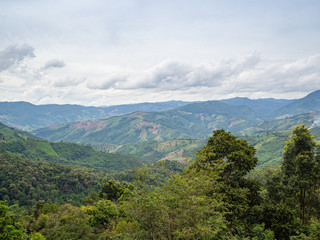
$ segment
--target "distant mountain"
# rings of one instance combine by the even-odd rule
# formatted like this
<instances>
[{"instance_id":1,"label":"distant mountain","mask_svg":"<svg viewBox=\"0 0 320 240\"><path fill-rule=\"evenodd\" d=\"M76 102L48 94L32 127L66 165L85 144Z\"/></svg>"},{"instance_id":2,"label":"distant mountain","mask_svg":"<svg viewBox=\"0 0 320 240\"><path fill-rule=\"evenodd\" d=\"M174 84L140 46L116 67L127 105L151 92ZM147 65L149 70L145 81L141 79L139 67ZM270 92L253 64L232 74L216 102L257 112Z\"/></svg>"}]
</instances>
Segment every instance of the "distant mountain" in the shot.
<instances>
[{"instance_id":1,"label":"distant mountain","mask_svg":"<svg viewBox=\"0 0 320 240\"><path fill-rule=\"evenodd\" d=\"M272 119L273 117L271 113L279 109L284 107L290 103L291 103L295 100L277 99L272 98L256 99L251 99L243 97L237 97L235 98L220 100L219 101L232 105L243 105L247 106L257 113L262 117L265 119Z\"/></svg>"},{"instance_id":2,"label":"distant mountain","mask_svg":"<svg viewBox=\"0 0 320 240\"><path fill-rule=\"evenodd\" d=\"M12 128L0 123L0 153L17 155L33 161L46 162L71 166L74 167L81 167L92 168L105 171L106 172L112 172L125 170L134 168L142 165L142 161L135 156L115 153L113 154L99 151L88 145L81 145L73 143L66 143L62 142L52 143L45 140L41 140L28 133Z\"/></svg>"},{"instance_id":3,"label":"distant mountain","mask_svg":"<svg viewBox=\"0 0 320 240\"><path fill-rule=\"evenodd\" d=\"M0 102L0 121L10 126L26 130L32 130L38 128L62 123L92 120L107 118L114 116L119 116L132 113L139 111L146 112L163 112L191 104L197 104L196 102L170 101L168 102L144 103L120 105L105 107L88 107L77 105L59 105L55 104L45 105L35 105L25 102ZM257 114L264 120L268 120L279 117L282 117L320 110L320 90L314 92L303 98L295 100L291 100L267 98L263 99L235 98L221 100L217 102L240 107L246 106Z\"/></svg>"},{"instance_id":4,"label":"distant mountain","mask_svg":"<svg viewBox=\"0 0 320 240\"><path fill-rule=\"evenodd\" d=\"M320 111L320 90L317 90L300 99L294 100L290 103L289 104L278 109L270 114L274 117L283 117L297 115L299 114L312 112L316 111Z\"/></svg>"},{"instance_id":5,"label":"distant mountain","mask_svg":"<svg viewBox=\"0 0 320 240\"><path fill-rule=\"evenodd\" d=\"M153 112L163 111L182 106L189 102L177 101L168 101L170 102L149 103L145 103L121 105L105 107L88 107L77 105L68 105L70 104L62 105L53 104L45 105L36 105L26 102L0 102L0 121L10 126L22 129L29 130L54 124L97 119L107 118L108 117L126 114L138 111Z\"/></svg>"},{"instance_id":6,"label":"distant mountain","mask_svg":"<svg viewBox=\"0 0 320 240\"><path fill-rule=\"evenodd\" d=\"M265 121L257 125L257 129L263 131L292 131L295 127L303 124L308 127L311 128L318 126L318 124L320 117L320 113L318 112L314 112L310 113L300 114L284 118Z\"/></svg>"},{"instance_id":7,"label":"distant mountain","mask_svg":"<svg viewBox=\"0 0 320 240\"><path fill-rule=\"evenodd\" d=\"M100 146L106 143L117 144L123 144L140 141L157 140L163 141L173 139L193 139L211 136L213 130L223 128L228 131L237 132L255 125L263 121L259 115L246 106L233 106L217 101L207 101L209 102L193 103L178 108L163 112L155 113L137 112L122 116L119 116L101 120L89 121L72 123L42 128L34 130L33 133L37 136L45 138L51 141L67 141L81 143L89 143L95 146Z\"/></svg>"}]
</instances>

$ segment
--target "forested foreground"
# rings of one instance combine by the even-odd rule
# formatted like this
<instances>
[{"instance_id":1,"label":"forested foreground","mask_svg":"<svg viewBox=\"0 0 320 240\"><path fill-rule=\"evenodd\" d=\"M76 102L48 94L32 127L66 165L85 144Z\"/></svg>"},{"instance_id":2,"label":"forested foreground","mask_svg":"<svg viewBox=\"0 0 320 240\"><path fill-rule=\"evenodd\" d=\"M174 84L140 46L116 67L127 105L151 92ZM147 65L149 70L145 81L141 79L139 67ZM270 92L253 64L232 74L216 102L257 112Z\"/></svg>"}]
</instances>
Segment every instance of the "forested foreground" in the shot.
<instances>
[{"instance_id":1,"label":"forested foreground","mask_svg":"<svg viewBox=\"0 0 320 240\"><path fill-rule=\"evenodd\" d=\"M258 160L254 155L256 150L244 140L239 139L223 130L217 130L200 151L184 172L174 175L162 184L156 180L159 173L155 172L149 173L147 168L138 169L131 178L125 174L117 176L132 183L112 181L107 181L97 193L92 193L82 201L82 205L78 206L68 203L60 205L39 200L31 209L25 210L16 206L8 207L6 202L0 203L0 239L192 239L313 239L320 239L320 156L318 147L306 127L300 126L294 130L291 140L286 143L282 166L255 170Z\"/></svg>"}]
</instances>

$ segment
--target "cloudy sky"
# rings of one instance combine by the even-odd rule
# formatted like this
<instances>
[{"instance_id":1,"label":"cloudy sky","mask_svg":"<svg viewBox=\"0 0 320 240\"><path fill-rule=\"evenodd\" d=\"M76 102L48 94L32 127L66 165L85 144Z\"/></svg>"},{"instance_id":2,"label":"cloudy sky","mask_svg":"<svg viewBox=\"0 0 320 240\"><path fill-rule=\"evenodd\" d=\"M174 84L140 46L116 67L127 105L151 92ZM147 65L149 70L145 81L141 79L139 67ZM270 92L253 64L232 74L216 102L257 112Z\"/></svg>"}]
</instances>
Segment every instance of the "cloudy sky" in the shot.
<instances>
[{"instance_id":1,"label":"cloudy sky","mask_svg":"<svg viewBox=\"0 0 320 240\"><path fill-rule=\"evenodd\" d=\"M238 96L254 98L272 97L277 98L298 98L320 88L320 0L170 0L37 0L0 0L0 101L28 101L35 104L64 103L100 106L141 102L155 102L173 100L211 100Z\"/></svg>"}]
</instances>

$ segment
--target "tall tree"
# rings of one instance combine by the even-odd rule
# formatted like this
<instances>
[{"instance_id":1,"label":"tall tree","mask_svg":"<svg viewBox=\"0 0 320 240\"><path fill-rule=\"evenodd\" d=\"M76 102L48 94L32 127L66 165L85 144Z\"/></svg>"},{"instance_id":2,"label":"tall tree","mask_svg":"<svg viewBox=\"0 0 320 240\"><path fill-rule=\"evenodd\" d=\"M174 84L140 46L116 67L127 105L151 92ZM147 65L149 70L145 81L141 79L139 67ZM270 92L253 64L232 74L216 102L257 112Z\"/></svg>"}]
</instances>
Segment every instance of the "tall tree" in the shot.
<instances>
[{"instance_id":1,"label":"tall tree","mask_svg":"<svg viewBox=\"0 0 320 240\"><path fill-rule=\"evenodd\" d=\"M294 200L298 198L300 214L300 218L303 224L305 224L311 216L313 210L312 199L319 197L315 196L317 191L315 191L319 185L319 158L315 155L316 144L308 129L303 125L294 128L292 139L287 142L285 147L284 158L282 165L282 171L284 175L284 183L287 187L288 195Z\"/></svg>"},{"instance_id":2,"label":"tall tree","mask_svg":"<svg viewBox=\"0 0 320 240\"><path fill-rule=\"evenodd\" d=\"M205 146L199 151L195 162L191 168L202 170L214 171L218 178L217 180L220 184L219 191L222 195L227 208L227 212L229 212L226 217L230 224L230 227L235 229L236 233L239 226L246 224L252 225L250 217L254 215L252 212L252 207L260 203L260 198L258 192L260 188L258 183L256 181L245 178L248 172L252 170L256 166L258 159L254 157L255 151L254 147L250 145L244 140L238 139L230 133L223 130L216 130L211 138L210 137L206 146Z\"/></svg>"}]
</instances>

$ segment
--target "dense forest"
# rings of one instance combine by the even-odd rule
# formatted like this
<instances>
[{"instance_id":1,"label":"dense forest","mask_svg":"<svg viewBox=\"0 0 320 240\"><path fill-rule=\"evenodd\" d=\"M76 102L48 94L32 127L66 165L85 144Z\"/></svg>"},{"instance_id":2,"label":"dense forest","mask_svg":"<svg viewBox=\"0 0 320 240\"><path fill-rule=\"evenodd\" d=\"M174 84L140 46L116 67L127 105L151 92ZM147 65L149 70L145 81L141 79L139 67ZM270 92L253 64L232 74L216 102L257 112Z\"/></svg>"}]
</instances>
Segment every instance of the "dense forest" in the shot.
<instances>
[{"instance_id":1,"label":"dense forest","mask_svg":"<svg viewBox=\"0 0 320 240\"><path fill-rule=\"evenodd\" d=\"M0 153L14 154L33 161L46 162L74 167L80 167L91 168L104 171L105 172L112 172L123 171L128 169L132 169L136 167L141 167L142 163L139 158L131 155L114 153L113 154L97 150L89 145L82 145L73 143L59 142L50 142L36 137L27 132L18 130L14 128L6 126L0 122Z\"/></svg>"},{"instance_id":2,"label":"dense forest","mask_svg":"<svg viewBox=\"0 0 320 240\"><path fill-rule=\"evenodd\" d=\"M215 130L213 135L184 170L182 165L168 161L162 164L165 170L161 171L161 164L155 168L145 167L116 174L103 178L104 184L91 191L80 203L71 197L58 199L54 198L54 187L57 191L73 193L79 191L86 194L95 181L100 181L98 174L90 179L83 170L73 170L62 167L53 171L60 176L69 176L69 181L60 182L53 176L42 182L35 175L50 174L50 164L43 165L35 163L20 172L26 176L33 170L33 178L23 181L14 170L25 168L26 161L9 155L1 154L2 170L5 165L8 179L11 171L19 180L17 185L13 178L7 180L7 185L1 187L1 191L7 193L0 205L0 239L260 239L320 239L319 205L320 173L319 175L320 160L319 147L315 142L308 129L302 125L293 130L291 138L286 144L281 166L255 169L258 160L255 156L255 149L244 140L222 130ZM28 190L33 192L25 207L19 206L20 198L12 205L8 188L16 189L18 195ZM42 191L50 191L35 203L31 198Z\"/></svg>"}]
</instances>

